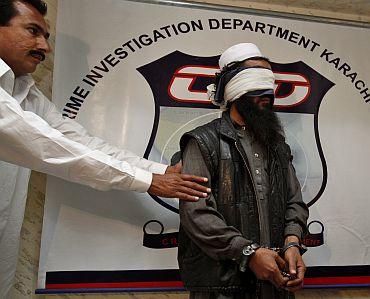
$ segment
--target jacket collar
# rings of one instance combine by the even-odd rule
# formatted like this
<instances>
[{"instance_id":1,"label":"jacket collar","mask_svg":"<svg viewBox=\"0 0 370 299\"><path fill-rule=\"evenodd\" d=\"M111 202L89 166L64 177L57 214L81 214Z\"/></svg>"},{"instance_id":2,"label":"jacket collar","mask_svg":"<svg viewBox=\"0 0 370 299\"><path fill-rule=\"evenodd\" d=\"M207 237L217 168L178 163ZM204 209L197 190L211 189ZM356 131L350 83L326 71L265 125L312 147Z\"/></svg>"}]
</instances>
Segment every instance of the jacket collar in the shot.
<instances>
[{"instance_id":1,"label":"jacket collar","mask_svg":"<svg viewBox=\"0 0 370 299\"><path fill-rule=\"evenodd\" d=\"M229 110L228 111L224 111L222 114L220 128L220 134L224 136L234 140L234 141L239 140L237 133L237 131L234 126L231 119L230 115Z\"/></svg>"}]
</instances>

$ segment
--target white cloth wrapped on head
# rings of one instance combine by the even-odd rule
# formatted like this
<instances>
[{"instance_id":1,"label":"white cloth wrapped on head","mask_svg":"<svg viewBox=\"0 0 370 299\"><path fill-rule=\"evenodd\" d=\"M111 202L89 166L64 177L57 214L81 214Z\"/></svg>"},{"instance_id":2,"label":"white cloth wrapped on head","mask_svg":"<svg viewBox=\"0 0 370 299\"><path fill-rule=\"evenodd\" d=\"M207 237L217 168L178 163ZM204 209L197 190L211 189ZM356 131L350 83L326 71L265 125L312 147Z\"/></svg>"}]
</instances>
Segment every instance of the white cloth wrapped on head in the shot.
<instances>
[{"instance_id":1,"label":"white cloth wrapped on head","mask_svg":"<svg viewBox=\"0 0 370 299\"><path fill-rule=\"evenodd\" d=\"M247 93L252 91L263 90L274 90L274 86L275 78L273 73L270 69L257 67L259 68L246 68L237 73L227 82L223 82L220 79L219 85L225 84L224 89L224 93L217 96L222 98L216 98L215 96L217 92L215 84L207 85L207 92L208 96L212 103L218 106L225 111L228 103L232 102L239 98L243 95ZM222 88L222 86L218 86L218 88Z\"/></svg>"}]
</instances>

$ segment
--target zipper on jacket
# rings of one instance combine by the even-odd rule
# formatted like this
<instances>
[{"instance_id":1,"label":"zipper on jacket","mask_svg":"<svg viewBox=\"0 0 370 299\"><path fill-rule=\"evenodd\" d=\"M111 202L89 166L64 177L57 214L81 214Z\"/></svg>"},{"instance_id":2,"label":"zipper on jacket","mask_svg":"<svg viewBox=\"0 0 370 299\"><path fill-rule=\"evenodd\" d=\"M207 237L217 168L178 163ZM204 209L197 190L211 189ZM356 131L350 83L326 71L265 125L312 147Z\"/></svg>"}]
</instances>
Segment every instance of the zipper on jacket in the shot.
<instances>
[{"instance_id":1,"label":"zipper on jacket","mask_svg":"<svg viewBox=\"0 0 370 299\"><path fill-rule=\"evenodd\" d=\"M250 169L247 162L242 154L242 153L237 144L237 142L235 139L235 146L237 150L241 156L245 165L245 166L247 169L251 180L255 196L255 198L257 206L258 217L259 221L259 225L260 233L262 232L262 228L261 223L262 219L261 218L260 207L259 203L256 189L253 177Z\"/></svg>"}]
</instances>

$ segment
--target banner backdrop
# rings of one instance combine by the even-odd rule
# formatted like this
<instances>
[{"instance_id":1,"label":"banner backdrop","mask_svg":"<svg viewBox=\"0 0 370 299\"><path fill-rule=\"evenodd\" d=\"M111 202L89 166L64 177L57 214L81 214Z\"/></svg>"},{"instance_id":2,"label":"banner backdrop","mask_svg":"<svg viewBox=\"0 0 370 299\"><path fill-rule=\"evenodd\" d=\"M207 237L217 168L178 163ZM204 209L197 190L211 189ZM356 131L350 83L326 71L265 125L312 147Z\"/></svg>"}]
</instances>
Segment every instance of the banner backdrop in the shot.
<instances>
[{"instance_id":1,"label":"banner backdrop","mask_svg":"<svg viewBox=\"0 0 370 299\"><path fill-rule=\"evenodd\" d=\"M306 286L368 285L370 281L370 216L369 152L370 140L368 132L370 121L370 65L368 61L370 30L366 28L253 14L241 11L228 11L176 2L175 6L165 2L147 3L118 0L59 0L53 95L55 103L60 107L65 117L74 118L92 133L119 147L126 148L149 159L167 164L179 149L179 140L182 134L219 116L220 112L207 100L206 86L211 83L218 68L218 56L231 45L242 42L256 43L265 55L270 57L276 78L276 95L275 108L285 128L287 138L294 156L294 164L302 189L304 200L310 207L310 235L304 240L310 249L303 257L308 267ZM182 287L178 271L177 260L178 202L174 199L164 199L131 192L101 192L49 176L48 180L40 261L38 292L67 291L107 291L134 289L169 289Z\"/></svg>"}]
</instances>

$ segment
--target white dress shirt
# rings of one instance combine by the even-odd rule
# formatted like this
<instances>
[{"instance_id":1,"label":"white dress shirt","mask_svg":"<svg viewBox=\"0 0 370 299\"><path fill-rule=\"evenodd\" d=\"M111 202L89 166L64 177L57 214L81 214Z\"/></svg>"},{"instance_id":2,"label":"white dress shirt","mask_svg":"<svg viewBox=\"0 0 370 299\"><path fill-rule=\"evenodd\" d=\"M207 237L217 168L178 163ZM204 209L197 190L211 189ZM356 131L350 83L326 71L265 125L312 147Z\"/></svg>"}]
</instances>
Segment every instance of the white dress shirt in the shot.
<instances>
[{"instance_id":1,"label":"white dress shirt","mask_svg":"<svg viewBox=\"0 0 370 299\"><path fill-rule=\"evenodd\" d=\"M146 192L150 186L152 179L152 173L163 174L168 166L146 160L130 152L110 145L98 138L89 135L83 127L73 120L63 117L56 107L38 90L31 76L24 76L15 78L14 74L7 64L0 58L0 298L6 298L15 273L18 251L20 230L22 225L27 192L27 188L31 169L53 175L69 181L76 182L101 190L117 189Z\"/></svg>"}]
</instances>

